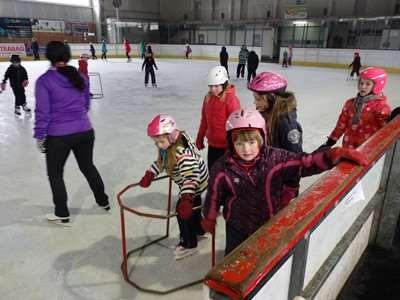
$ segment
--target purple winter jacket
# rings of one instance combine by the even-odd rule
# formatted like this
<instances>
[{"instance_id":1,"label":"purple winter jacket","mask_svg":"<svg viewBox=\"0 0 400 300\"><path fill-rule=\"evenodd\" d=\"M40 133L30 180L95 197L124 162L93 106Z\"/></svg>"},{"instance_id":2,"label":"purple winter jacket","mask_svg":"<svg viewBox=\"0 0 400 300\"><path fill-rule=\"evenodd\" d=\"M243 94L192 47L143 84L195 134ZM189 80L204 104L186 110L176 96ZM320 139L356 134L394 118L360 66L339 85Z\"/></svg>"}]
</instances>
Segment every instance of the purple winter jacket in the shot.
<instances>
[{"instance_id":1,"label":"purple winter jacket","mask_svg":"<svg viewBox=\"0 0 400 300\"><path fill-rule=\"evenodd\" d=\"M89 84L86 78L82 77L86 83L85 89L81 91L74 87L66 77L61 74L54 68L50 68L47 72L40 76L36 82L35 91L36 104L35 109L35 118L34 137L37 139L44 139L47 135L54 136L60 136L87 131L92 128L90 121L87 114L90 104Z\"/></svg>"},{"instance_id":2,"label":"purple winter jacket","mask_svg":"<svg viewBox=\"0 0 400 300\"><path fill-rule=\"evenodd\" d=\"M287 195L290 188L290 180L293 176L304 177L320 173L333 167L328 148L317 150L311 154L303 153L294 153L281 149L264 146L260 151L260 155L255 165L248 173L242 168L238 164L229 152L222 157L213 165L206 197L202 211L204 217L211 220L216 220L220 206L223 205L223 215L228 225L240 232L249 236L280 210L289 203L293 195Z\"/></svg>"}]
</instances>

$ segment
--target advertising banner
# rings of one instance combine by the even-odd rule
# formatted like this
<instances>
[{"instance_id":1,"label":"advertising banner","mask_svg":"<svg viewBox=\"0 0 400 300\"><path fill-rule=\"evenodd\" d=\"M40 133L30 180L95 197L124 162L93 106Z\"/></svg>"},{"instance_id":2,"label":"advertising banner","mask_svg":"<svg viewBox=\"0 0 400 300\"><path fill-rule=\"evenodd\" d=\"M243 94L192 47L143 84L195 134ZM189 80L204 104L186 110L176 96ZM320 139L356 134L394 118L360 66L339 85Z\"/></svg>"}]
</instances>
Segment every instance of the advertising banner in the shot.
<instances>
[{"instance_id":1,"label":"advertising banner","mask_svg":"<svg viewBox=\"0 0 400 300\"><path fill-rule=\"evenodd\" d=\"M23 57L27 56L26 55L25 46L23 43L0 43L0 57L9 57L13 54L17 54Z\"/></svg>"},{"instance_id":2,"label":"advertising banner","mask_svg":"<svg viewBox=\"0 0 400 300\"><path fill-rule=\"evenodd\" d=\"M304 6L289 6L285 8L284 9L284 18L287 19L302 19L307 18L307 8Z\"/></svg>"},{"instance_id":3,"label":"advertising banner","mask_svg":"<svg viewBox=\"0 0 400 300\"><path fill-rule=\"evenodd\" d=\"M65 25L65 33L70 35L77 36L84 36L85 34L85 33L89 32L89 25L88 23L78 22L67 22Z\"/></svg>"},{"instance_id":4,"label":"advertising banner","mask_svg":"<svg viewBox=\"0 0 400 300\"><path fill-rule=\"evenodd\" d=\"M32 37L32 34L31 23L30 19L20 18L0 18L0 36L5 37Z\"/></svg>"},{"instance_id":5,"label":"advertising banner","mask_svg":"<svg viewBox=\"0 0 400 300\"><path fill-rule=\"evenodd\" d=\"M35 19L31 19L31 24L33 33L34 32L56 32L63 33L65 30L65 25L64 21L52 20Z\"/></svg>"}]
</instances>

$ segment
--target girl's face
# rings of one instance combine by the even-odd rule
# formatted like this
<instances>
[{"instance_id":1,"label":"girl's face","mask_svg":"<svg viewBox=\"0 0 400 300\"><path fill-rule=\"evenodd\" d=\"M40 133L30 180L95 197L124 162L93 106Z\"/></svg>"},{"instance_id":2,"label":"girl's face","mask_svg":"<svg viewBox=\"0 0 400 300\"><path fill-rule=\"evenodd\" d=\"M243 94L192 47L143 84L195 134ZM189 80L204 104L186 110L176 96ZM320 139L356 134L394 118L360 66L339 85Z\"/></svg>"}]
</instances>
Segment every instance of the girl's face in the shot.
<instances>
[{"instance_id":1,"label":"girl's face","mask_svg":"<svg viewBox=\"0 0 400 300\"><path fill-rule=\"evenodd\" d=\"M371 80L364 79L360 79L358 83L358 90L361 96L365 96L371 93L374 86L374 82Z\"/></svg>"},{"instance_id":2,"label":"girl's face","mask_svg":"<svg viewBox=\"0 0 400 300\"><path fill-rule=\"evenodd\" d=\"M213 96L217 96L220 95L223 91L223 86L221 85L209 85L209 91Z\"/></svg>"},{"instance_id":3,"label":"girl's face","mask_svg":"<svg viewBox=\"0 0 400 300\"><path fill-rule=\"evenodd\" d=\"M254 138L249 139L251 140L245 141L238 140L233 143L234 144L234 148L236 152L242 160L247 161L251 161L257 157L259 153L260 149L260 147L259 142Z\"/></svg>"},{"instance_id":4,"label":"girl's face","mask_svg":"<svg viewBox=\"0 0 400 300\"><path fill-rule=\"evenodd\" d=\"M162 135L154 137L152 137L153 140L155 145L160 149L167 150L171 145L168 138L168 134L164 135Z\"/></svg>"},{"instance_id":5,"label":"girl's face","mask_svg":"<svg viewBox=\"0 0 400 300\"><path fill-rule=\"evenodd\" d=\"M269 103L266 98L262 95L259 94L255 92L253 92L254 100L254 105L256 106L256 110L260 112L263 112L269 109Z\"/></svg>"}]
</instances>

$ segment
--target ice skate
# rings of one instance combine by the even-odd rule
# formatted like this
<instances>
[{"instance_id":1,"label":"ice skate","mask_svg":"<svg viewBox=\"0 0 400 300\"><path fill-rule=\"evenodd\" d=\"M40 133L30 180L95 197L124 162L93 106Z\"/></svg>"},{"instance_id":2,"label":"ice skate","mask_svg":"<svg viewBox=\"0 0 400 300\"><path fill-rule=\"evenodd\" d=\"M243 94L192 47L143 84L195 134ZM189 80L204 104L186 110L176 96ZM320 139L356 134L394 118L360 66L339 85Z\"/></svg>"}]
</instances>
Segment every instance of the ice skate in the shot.
<instances>
[{"instance_id":1,"label":"ice skate","mask_svg":"<svg viewBox=\"0 0 400 300\"><path fill-rule=\"evenodd\" d=\"M145 87L148 88L150 86L147 84L145 84Z\"/></svg>"},{"instance_id":2,"label":"ice skate","mask_svg":"<svg viewBox=\"0 0 400 300\"><path fill-rule=\"evenodd\" d=\"M22 109L23 109L25 113L30 113L31 111L31 109L26 105L28 104L24 104L22 107Z\"/></svg>"},{"instance_id":3,"label":"ice skate","mask_svg":"<svg viewBox=\"0 0 400 300\"><path fill-rule=\"evenodd\" d=\"M109 204L108 205L102 206L100 205L99 207L102 209L106 211L106 212L111 214L111 208Z\"/></svg>"},{"instance_id":4,"label":"ice skate","mask_svg":"<svg viewBox=\"0 0 400 300\"><path fill-rule=\"evenodd\" d=\"M153 82L152 87L157 87L157 85L158 84L154 83Z\"/></svg>"},{"instance_id":5,"label":"ice skate","mask_svg":"<svg viewBox=\"0 0 400 300\"><path fill-rule=\"evenodd\" d=\"M58 225L70 227L71 225L69 223L69 217L59 217L57 216L53 213L46 215L46 219L50 222Z\"/></svg>"},{"instance_id":6,"label":"ice skate","mask_svg":"<svg viewBox=\"0 0 400 300\"><path fill-rule=\"evenodd\" d=\"M15 107L15 112L14 110L15 115L16 115L20 116L21 114L21 108L19 107Z\"/></svg>"},{"instance_id":7,"label":"ice skate","mask_svg":"<svg viewBox=\"0 0 400 300\"><path fill-rule=\"evenodd\" d=\"M196 248L185 248L181 246L180 247L180 248L175 250L174 253L175 254L174 259L176 260L180 260L186 257L192 256L198 252L198 249Z\"/></svg>"}]
</instances>

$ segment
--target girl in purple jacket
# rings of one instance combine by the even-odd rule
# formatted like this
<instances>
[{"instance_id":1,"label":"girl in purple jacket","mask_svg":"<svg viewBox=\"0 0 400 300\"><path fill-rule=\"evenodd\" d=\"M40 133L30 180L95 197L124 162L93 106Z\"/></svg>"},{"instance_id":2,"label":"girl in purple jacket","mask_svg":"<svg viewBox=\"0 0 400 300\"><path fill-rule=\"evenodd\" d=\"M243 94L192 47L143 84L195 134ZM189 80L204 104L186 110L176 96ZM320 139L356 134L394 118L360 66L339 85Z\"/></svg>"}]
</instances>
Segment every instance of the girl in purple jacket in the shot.
<instances>
[{"instance_id":1,"label":"girl in purple jacket","mask_svg":"<svg viewBox=\"0 0 400 300\"><path fill-rule=\"evenodd\" d=\"M46 216L48 220L55 223L64 224L69 222L69 212L67 204L67 194L63 176L64 164L72 150L81 171L87 180L98 205L107 211L110 210L108 197L105 193L102 179L93 162L94 132L87 114L89 109L90 100L88 80L82 76L74 67L67 65L71 57L70 49L58 41L52 41L46 47L46 57L51 63L51 68L38 78L36 82L35 95L36 99L34 136L37 140L37 144L40 152L45 153L46 159L47 172L52 192L55 212Z\"/></svg>"},{"instance_id":2,"label":"girl in purple jacket","mask_svg":"<svg viewBox=\"0 0 400 300\"><path fill-rule=\"evenodd\" d=\"M309 176L320 173L331 168L342 158L347 158L361 164L366 164L365 159L362 154L353 149L335 148L325 148L317 150L310 154L304 153L295 153L265 145L265 122L260 113L255 110L242 109L233 112L227 120L226 127L229 148L225 155L215 163L211 172L207 194L202 211L203 216L202 223L203 229L208 232L215 233L215 226L220 206L223 205L223 213L226 223L226 243L225 256L245 240L291 200L291 195L286 195L286 189L287 181L293 176Z\"/></svg>"}]
</instances>

